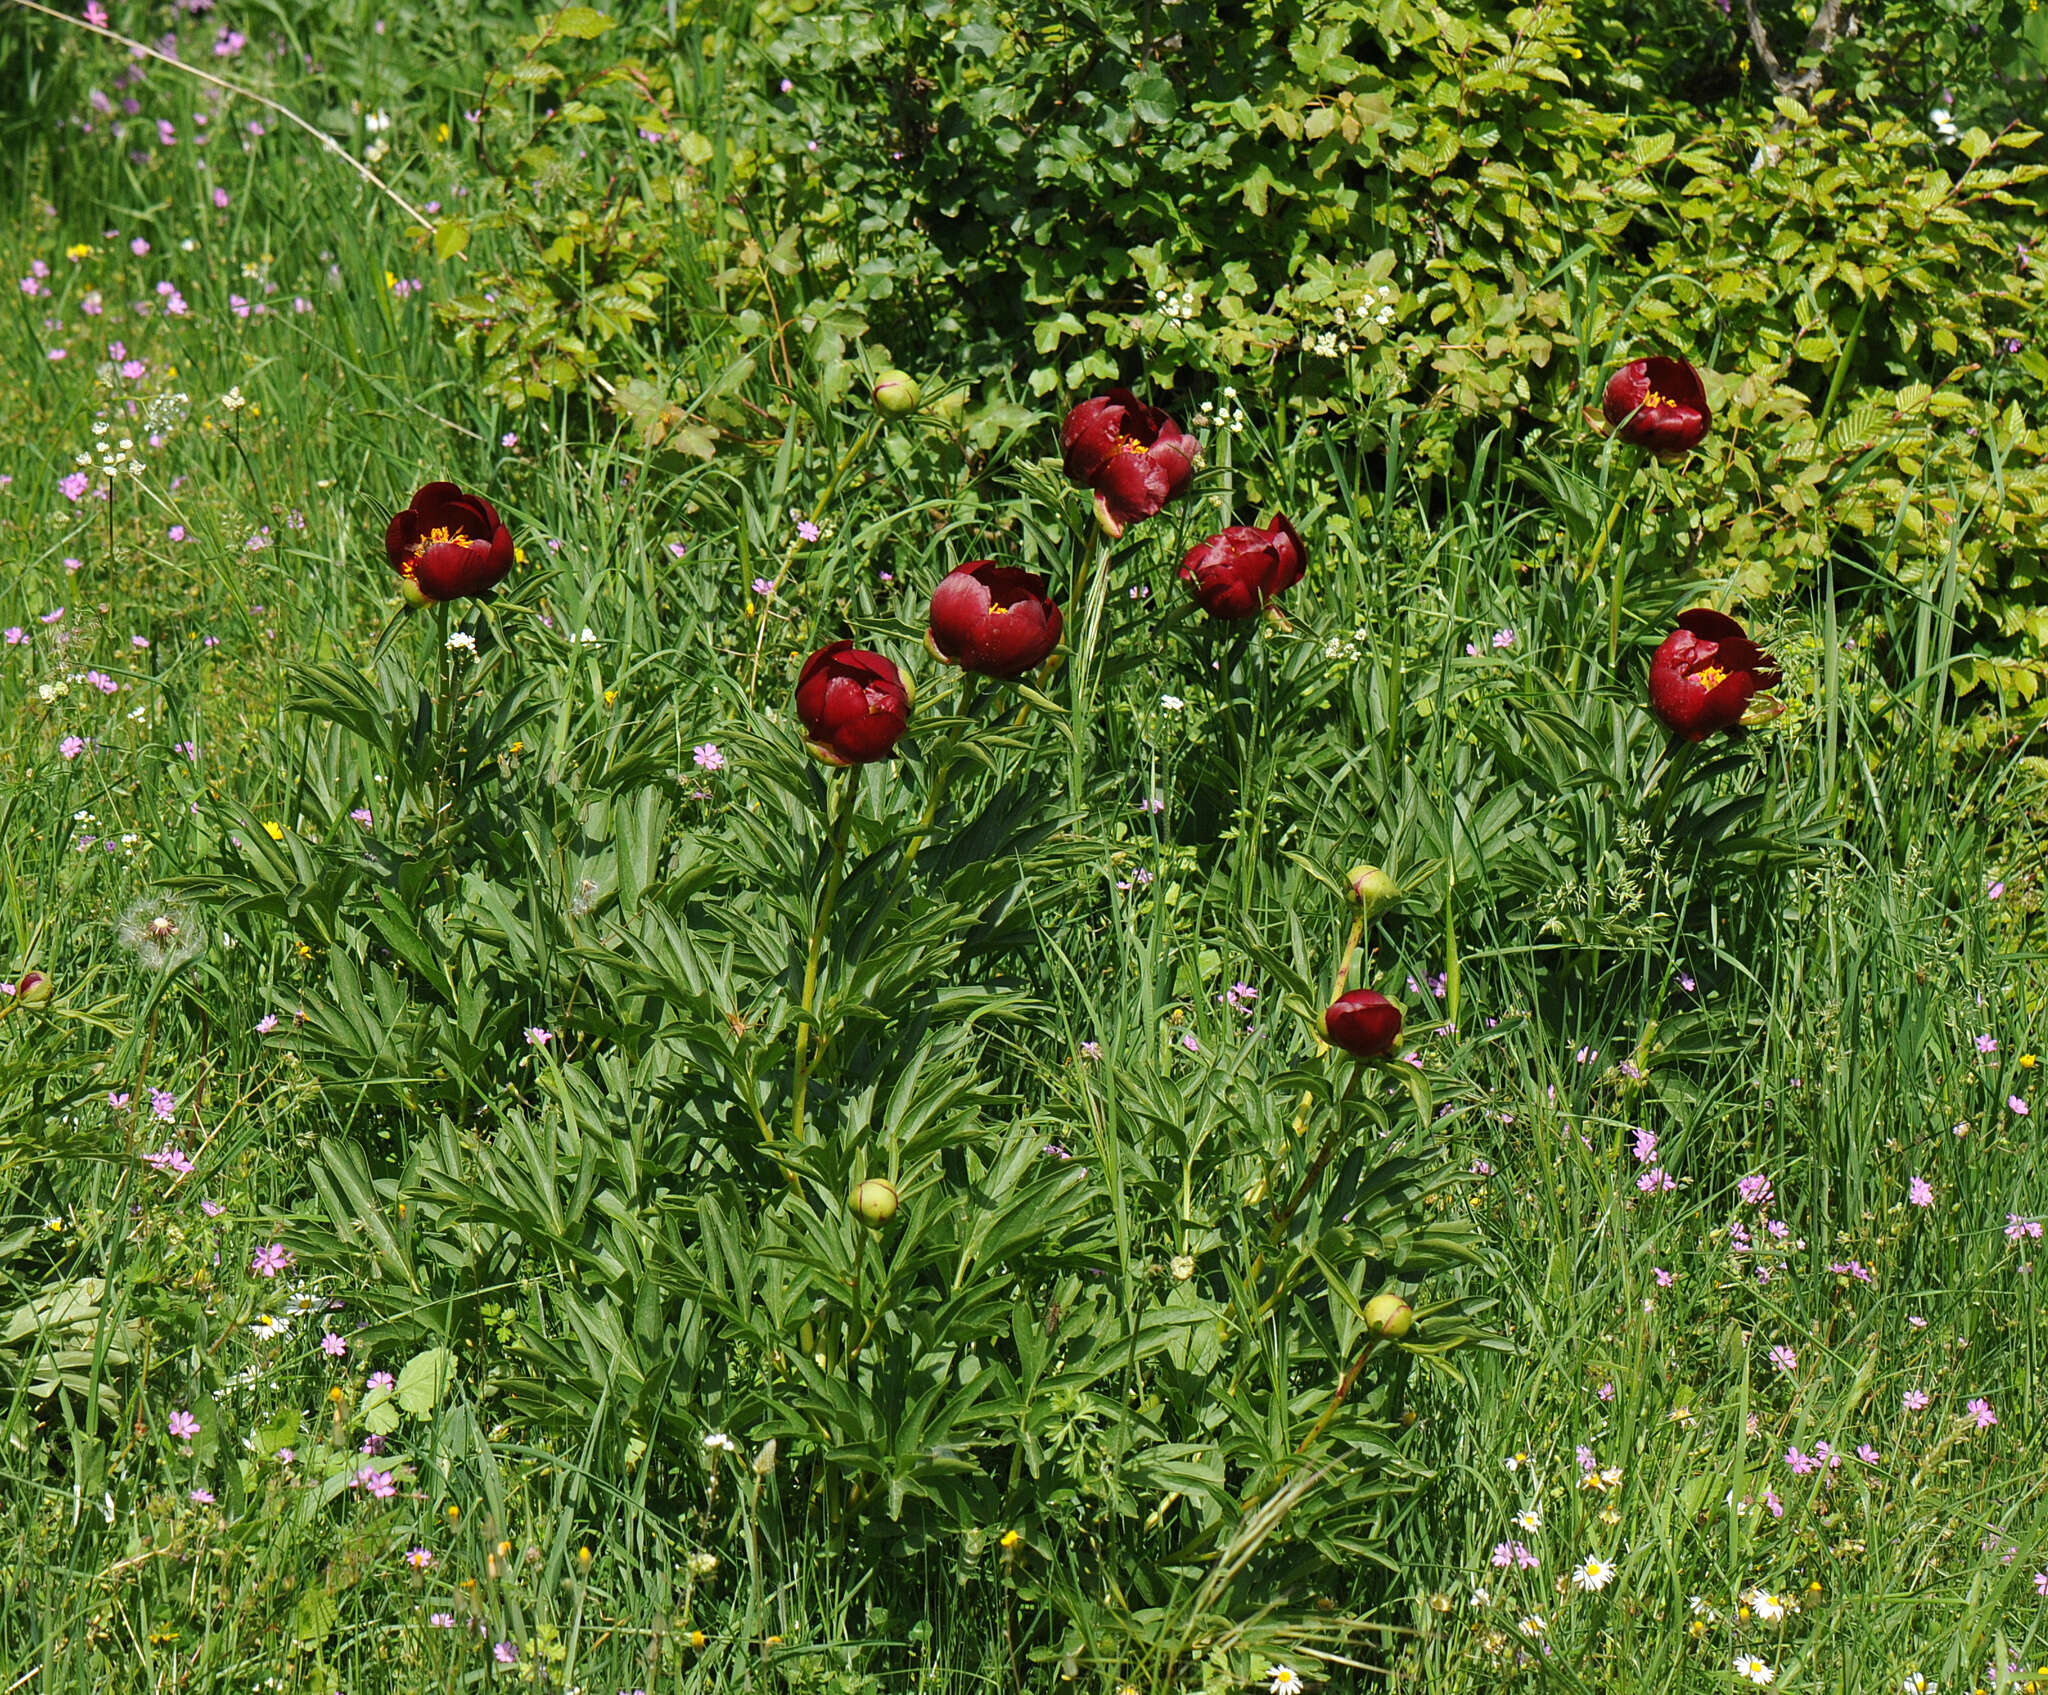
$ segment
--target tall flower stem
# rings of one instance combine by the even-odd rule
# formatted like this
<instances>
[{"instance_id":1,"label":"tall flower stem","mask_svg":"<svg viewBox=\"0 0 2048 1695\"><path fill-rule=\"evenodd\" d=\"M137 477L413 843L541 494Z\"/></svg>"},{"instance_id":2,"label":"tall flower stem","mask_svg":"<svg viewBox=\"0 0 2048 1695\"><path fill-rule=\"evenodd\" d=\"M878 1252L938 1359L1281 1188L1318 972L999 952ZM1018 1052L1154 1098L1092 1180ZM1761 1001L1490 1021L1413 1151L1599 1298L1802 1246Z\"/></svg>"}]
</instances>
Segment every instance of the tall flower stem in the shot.
<instances>
[{"instance_id":1,"label":"tall flower stem","mask_svg":"<svg viewBox=\"0 0 2048 1695\"><path fill-rule=\"evenodd\" d=\"M1328 1406L1296 1449L1297 1455L1305 1454L1326 1431L1337 1415L1374 1351L1380 1338L1376 1336L1369 1336L1363 1349L1343 1374Z\"/></svg>"},{"instance_id":2,"label":"tall flower stem","mask_svg":"<svg viewBox=\"0 0 2048 1695\"><path fill-rule=\"evenodd\" d=\"M919 852L930 836L938 813L944 801L960 747L968 730L967 716L973 709L979 694L978 679L973 673L963 673L960 694L955 708L956 724L937 756L929 782L927 800L905 849L896 894L900 896L902 880L906 880ZM884 905L884 912L894 907L894 897Z\"/></svg>"},{"instance_id":3,"label":"tall flower stem","mask_svg":"<svg viewBox=\"0 0 2048 1695\"><path fill-rule=\"evenodd\" d=\"M1595 573L1635 482L1639 461L1632 458L1629 469L1622 479L1580 574L1582 581L1590 580ZM1608 663L1610 672L1617 661L1619 629L1623 592L1624 557L1617 551L1610 597L1610 635Z\"/></svg>"},{"instance_id":4,"label":"tall flower stem","mask_svg":"<svg viewBox=\"0 0 2048 1695\"><path fill-rule=\"evenodd\" d=\"M839 893L850 826L856 803L855 779L844 772L835 782L837 793L823 868L823 879L809 937L807 959L795 1044L795 1071L790 1140L799 1145L802 1140L809 1079L815 1051L811 1042L824 937Z\"/></svg>"},{"instance_id":5,"label":"tall flower stem","mask_svg":"<svg viewBox=\"0 0 2048 1695\"><path fill-rule=\"evenodd\" d=\"M959 749L969 729L966 719L979 695L978 677L963 672L960 695L955 708L958 721L929 765L928 798L905 844L904 851L887 895L872 908L857 946L861 948L889 922L906 893L917 856L931 836L936 819L946 796Z\"/></svg>"},{"instance_id":6,"label":"tall flower stem","mask_svg":"<svg viewBox=\"0 0 2048 1695\"><path fill-rule=\"evenodd\" d=\"M1071 690L1071 706L1073 738L1070 786L1075 805L1079 804L1087 769L1089 746L1089 707L1092 691L1094 663L1106 606L1113 542L1105 536L1093 551L1092 569L1086 570L1076 583L1075 605L1082 615L1080 642L1076 645Z\"/></svg>"},{"instance_id":7,"label":"tall flower stem","mask_svg":"<svg viewBox=\"0 0 2048 1695\"><path fill-rule=\"evenodd\" d=\"M1355 1064L1348 1069L1339 1086L1333 1105L1333 1123L1309 1169L1290 1199L1275 1217L1270 1233L1271 1244L1277 1245L1297 1212L1330 1162L1342 1135L1344 1104L1363 1065Z\"/></svg>"},{"instance_id":8,"label":"tall flower stem","mask_svg":"<svg viewBox=\"0 0 2048 1695\"><path fill-rule=\"evenodd\" d=\"M453 652L449 645L451 617L450 602L435 602L435 629L438 669L434 729L439 754L436 771L431 832L437 836L444 825L444 815L451 801L451 769L455 728L455 677Z\"/></svg>"}]
</instances>

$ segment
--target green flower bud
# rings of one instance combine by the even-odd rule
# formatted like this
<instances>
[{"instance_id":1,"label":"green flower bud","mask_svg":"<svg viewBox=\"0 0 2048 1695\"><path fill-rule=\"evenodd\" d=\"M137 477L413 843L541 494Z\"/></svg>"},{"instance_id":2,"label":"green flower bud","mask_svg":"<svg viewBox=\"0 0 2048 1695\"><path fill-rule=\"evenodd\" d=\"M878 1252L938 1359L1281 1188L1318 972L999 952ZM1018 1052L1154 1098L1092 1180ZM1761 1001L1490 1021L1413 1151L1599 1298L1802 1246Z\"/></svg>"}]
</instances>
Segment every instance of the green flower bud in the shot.
<instances>
[{"instance_id":1,"label":"green flower bud","mask_svg":"<svg viewBox=\"0 0 2048 1695\"><path fill-rule=\"evenodd\" d=\"M896 1214L901 1199L894 1185L880 1178L871 1178L861 1183L854 1191L852 1201L854 1209L865 1222L878 1228L888 1223Z\"/></svg>"},{"instance_id":2,"label":"green flower bud","mask_svg":"<svg viewBox=\"0 0 2048 1695\"><path fill-rule=\"evenodd\" d=\"M1347 875L1347 880L1354 898L1369 910L1388 904L1399 898L1402 892L1398 884L1379 867L1368 864L1360 864L1351 868Z\"/></svg>"},{"instance_id":3,"label":"green flower bud","mask_svg":"<svg viewBox=\"0 0 2048 1695\"><path fill-rule=\"evenodd\" d=\"M39 1009L48 1005L52 997L52 986L46 974L32 970L24 973L14 988L14 998L20 1005L33 1009Z\"/></svg>"},{"instance_id":4,"label":"green flower bud","mask_svg":"<svg viewBox=\"0 0 2048 1695\"><path fill-rule=\"evenodd\" d=\"M913 412L919 407L921 399L920 387L915 379L903 371L892 368L883 372L874 383L871 393L874 403L882 412L891 416L903 416Z\"/></svg>"},{"instance_id":5,"label":"green flower bud","mask_svg":"<svg viewBox=\"0 0 2048 1695\"><path fill-rule=\"evenodd\" d=\"M1384 1292L1369 1302L1364 1310L1367 1329L1382 1339L1397 1341L1407 1334L1414 1320L1413 1310L1408 1301L1397 1294Z\"/></svg>"}]
</instances>

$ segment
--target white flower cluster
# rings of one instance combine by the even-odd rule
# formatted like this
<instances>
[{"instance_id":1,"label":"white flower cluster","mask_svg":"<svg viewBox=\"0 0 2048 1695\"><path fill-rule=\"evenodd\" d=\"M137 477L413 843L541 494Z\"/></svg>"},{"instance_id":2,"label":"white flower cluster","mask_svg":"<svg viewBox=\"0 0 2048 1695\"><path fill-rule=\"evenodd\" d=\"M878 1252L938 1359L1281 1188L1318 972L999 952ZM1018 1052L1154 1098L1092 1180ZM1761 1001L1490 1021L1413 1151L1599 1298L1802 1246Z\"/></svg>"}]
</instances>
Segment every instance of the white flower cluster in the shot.
<instances>
[{"instance_id":1,"label":"white flower cluster","mask_svg":"<svg viewBox=\"0 0 2048 1695\"><path fill-rule=\"evenodd\" d=\"M1247 420L1247 415L1241 406L1237 404L1237 391L1233 386L1222 389L1223 403L1220 409L1214 401L1205 399L1200 405L1200 421L1204 424L1228 428L1232 434L1241 433Z\"/></svg>"},{"instance_id":2,"label":"white flower cluster","mask_svg":"<svg viewBox=\"0 0 2048 1695\"><path fill-rule=\"evenodd\" d=\"M103 419L92 424L92 431L96 439L93 450L76 454L74 463L81 468L92 467L98 454L98 472L112 482L124 472L134 478L144 475L145 465L131 453L135 443L131 438L123 437L111 444L106 440L110 427Z\"/></svg>"},{"instance_id":3,"label":"white flower cluster","mask_svg":"<svg viewBox=\"0 0 2048 1695\"><path fill-rule=\"evenodd\" d=\"M152 435L167 435L182 423L189 411L191 397L181 392L164 392L152 396L147 402L144 418L145 429Z\"/></svg>"},{"instance_id":4,"label":"white flower cluster","mask_svg":"<svg viewBox=\"0 0 2048 1695\"><path fill-rule=\"evenodd\" d=\"M1333 314L1332 327L1321 331L1303 330L1302 343L1304 350L1321 357L1340 357L1352 350L1349 334L1355 321L1358 325L1372 325L1383 329L1393 325L1399 292L1388 284L1375 286L1369 299L1360 302L1352 313L1339 306Z\"/></svg>"},{"instance_id":5,"label":"white flower cluster","mask_svg":"<svg viewBox=\"0 0 2048 1695\"><path fill-rule=\"evenodd\" d=\"M1178 291L1169 286L1155 291L1155 299L1162 316L1172 321L1181 322L1189 321L1199 315L1199 304L1192 288L1182 288Z\"/></svg>"}]
</instances>

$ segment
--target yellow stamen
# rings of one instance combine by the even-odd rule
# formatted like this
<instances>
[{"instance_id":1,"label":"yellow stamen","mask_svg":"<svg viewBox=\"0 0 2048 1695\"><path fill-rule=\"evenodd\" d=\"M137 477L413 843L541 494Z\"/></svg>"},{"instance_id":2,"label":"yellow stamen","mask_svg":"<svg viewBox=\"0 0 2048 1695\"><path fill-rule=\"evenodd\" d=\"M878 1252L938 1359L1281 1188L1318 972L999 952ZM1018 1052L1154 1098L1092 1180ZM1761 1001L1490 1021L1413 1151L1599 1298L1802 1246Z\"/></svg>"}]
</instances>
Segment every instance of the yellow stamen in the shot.
<instances>
[{"instance_id":1,"label":"yellow stamen","mask_svg":"<svg viewBox=\"0 0 2048 1695\"><path fill-rule=\"evenodd\" d=\"M1695 679L1706 691L1710 692L1728 679L1729 673L1716 666L1709 665L1695 674Z\"/></svg>"},{"instance_id":2,"label":"yellow stamen","mask_svg":"<svg viewBox=\"0 0 2048 1695\"><path fill-rule=\"evenodd\" d=\"M459 527L452 529L437 526L429 530L427 534L413 545L412 552L415 556L421 555L431 547L438 544L473 545L473 541Z\"/></svg>"}]
</instances>

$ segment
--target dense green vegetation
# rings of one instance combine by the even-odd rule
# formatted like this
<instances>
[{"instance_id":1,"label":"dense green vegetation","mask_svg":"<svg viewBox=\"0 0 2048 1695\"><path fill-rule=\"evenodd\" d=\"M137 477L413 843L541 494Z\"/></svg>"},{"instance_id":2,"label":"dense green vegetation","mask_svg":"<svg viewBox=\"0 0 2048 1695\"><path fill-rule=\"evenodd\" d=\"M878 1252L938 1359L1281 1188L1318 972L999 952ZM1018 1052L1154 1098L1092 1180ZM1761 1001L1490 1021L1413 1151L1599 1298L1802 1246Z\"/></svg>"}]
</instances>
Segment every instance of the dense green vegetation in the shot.
<instances>
[{"instance_id":1,"label":"dense green vegetation","mask_svg":"<svg viewBox=\"0 0 2048 1695\"><path fill-rule=\"evenodd\" d=\"M305 8L182 1L69 18L13 4L0 37L10 405L0 416L0 1204L0 1688L673 1690L1494 1688L2015 1690L2048 1683L2039 1141L2044 468L2038 14L2016 6L1167 6ZM1065 623L1054 657L985 678L926 645L932 591L979 558L1036 573ZM1649 708L1651 655L1691 607L1738 617L1780 672L1735 726L1687 741ZM487 593L409 605L386 529L443 478L490 501L519 556ZM1195 440L1187 485L1100 523L1069 409L1121 383ZM1609 375L1648 353L1696 364L1714 421L1689 452L1652 457L1600 411ZM1285 515L1301 542L1258 541L1273 596L1254 617L1210 617L1179 573L1204 538ZM902 676L831 726L795 699L808 654L845 638ZM1325 1006L1363 987L1400 1007L1401 1040L1360 1061L1325 1039ZM806 749L902 709L886 758L833 767Z\"/></svg>"}]
</instances>

